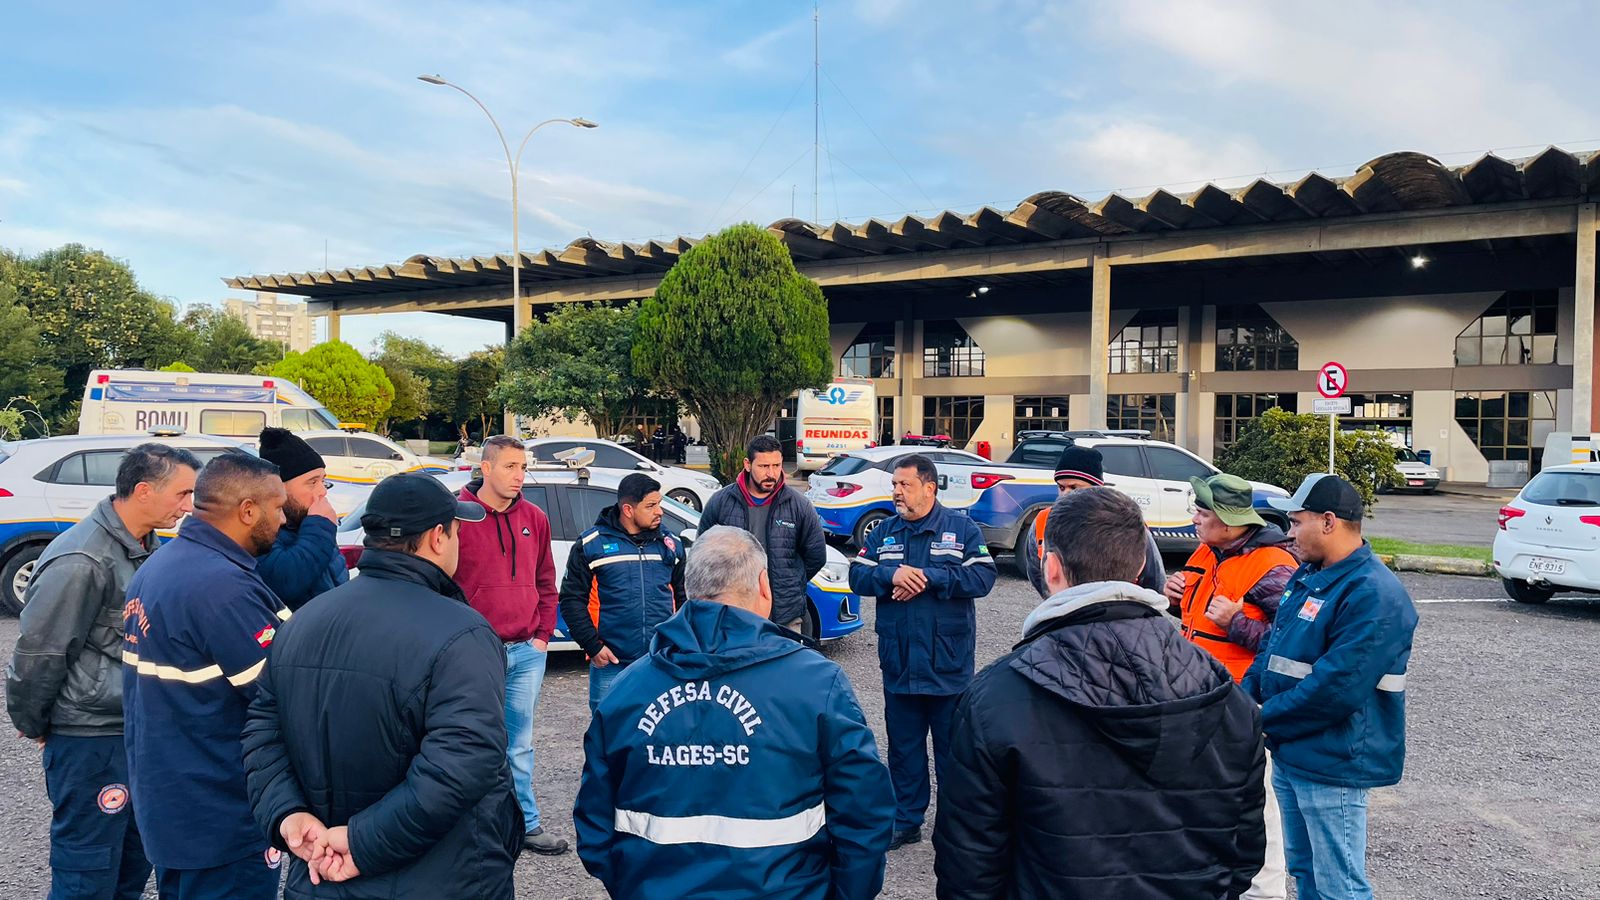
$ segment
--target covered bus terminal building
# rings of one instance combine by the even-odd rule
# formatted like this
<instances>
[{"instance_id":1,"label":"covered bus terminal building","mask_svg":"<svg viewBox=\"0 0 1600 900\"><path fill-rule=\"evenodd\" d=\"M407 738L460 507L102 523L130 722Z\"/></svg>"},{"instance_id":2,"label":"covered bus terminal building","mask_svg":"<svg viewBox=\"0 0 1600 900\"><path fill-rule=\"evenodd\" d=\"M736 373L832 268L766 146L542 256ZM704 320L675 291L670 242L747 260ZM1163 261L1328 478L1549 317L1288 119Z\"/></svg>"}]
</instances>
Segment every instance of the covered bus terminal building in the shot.
<instances>
[{"instance_id":1,"label":"covered bus terminal building","mask_svg":"<svg viewBox=\"0 0 1600 900\"><path fill-rule=\"evenodd\" d=\"M1353 412L1343 426L1386 429L1432 457L1450 481L1484 483L1493 461L1536 472L1547 434L1588 435L1597 418L1595 305L1597 202L1600 197L1600 154L1550 150L1513 161L1490 155L1456 168L1411 151L1384 155L1343 178L1311 173L1290 184L1258 180L1245 187L1086 200L1061 192L1036 193L1014 209L824 225L786 218L769 227L829 298L836 372L875 378L884 433L946 433L963 445L983 439L1003 457L1019 430L1034 428L1144 428L1209 457L1234 439L1241 424L1270 407L1310 412L1317 367L1336 360L1349 370ZM583 238L563 248L522 254L522 309L512 310L510 255L459 259L419 256L395 265L226 280L231 288L304 296L337 339L343 315L423 311L524 324L543 307L573 301L622 301L647 297L693 238L632 244Z\"/></svg>"}]
</instances>

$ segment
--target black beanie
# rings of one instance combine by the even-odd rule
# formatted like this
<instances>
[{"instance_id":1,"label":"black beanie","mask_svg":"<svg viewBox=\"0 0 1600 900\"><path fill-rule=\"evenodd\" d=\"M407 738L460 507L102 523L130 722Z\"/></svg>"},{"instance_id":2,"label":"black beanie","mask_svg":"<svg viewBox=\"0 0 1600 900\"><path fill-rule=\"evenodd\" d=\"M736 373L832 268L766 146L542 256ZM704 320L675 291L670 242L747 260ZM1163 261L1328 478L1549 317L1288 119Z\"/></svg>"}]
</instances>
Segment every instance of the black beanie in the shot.
<instances>
[{"instance_id":1,"label":"black beanie","mask_svg":"<svg viewBox=\"0 0 1600 900\"><path fill-rule=\"evenodd\" d=\"M1064 449L1058 460L1054 477L1057 481L1064 478L1073 478L1089 482L1095 486L1103 485L1103 466L1102 455L1097 449L1070 444Z\"/></svg>"},{"instance_id":2,"label":"black beanie","mask_svg":"<svg viewBox=\"0 0 1600 900\"><path fill-rule=\"evenodd\" d=\"M286 429L269 426L260 433L260 456L279 467L281 480L288 482L315 469L327 467L323 458L306 441Z\"/></svg>"}]
</instances>

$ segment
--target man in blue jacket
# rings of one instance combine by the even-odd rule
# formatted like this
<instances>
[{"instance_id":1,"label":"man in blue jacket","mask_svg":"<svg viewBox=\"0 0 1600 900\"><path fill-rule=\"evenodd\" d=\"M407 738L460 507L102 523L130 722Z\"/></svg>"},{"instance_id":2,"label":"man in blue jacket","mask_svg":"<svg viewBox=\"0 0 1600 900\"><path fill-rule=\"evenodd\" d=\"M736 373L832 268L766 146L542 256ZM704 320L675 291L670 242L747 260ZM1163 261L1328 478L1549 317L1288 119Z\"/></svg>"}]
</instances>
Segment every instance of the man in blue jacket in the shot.
<instances>
[{"instance_id":1,"label":"man in blue jacket","mask_svg":"<svg viewBox=\"0 0 1600 900\"><path fill-rule=\"evenodd\" d=\"M327 497L326 461L307 442L284 428L268 427L260 433L260 456L276 465L287 495L284 507L285 525L279 532L271 550L257 562L257 572L268 586L290 610L297 610L314 597L348 581L348 568L337 546L337 516Z\"/></svg>"},{"instance_id":2,"label":"man in blue jacket","mask_svg":"<svg viewBox=\"0 0 1600 900\"><path fill-rule=\"evenodd\" d=\"M1274 753L1273 783L1282 812L1287 865L1302 897L1335 900L1373 897L1365 872L1368 790L1397 783L1402 775L1405 746L1405 681L1417 616L1412 600L1397 578L1375 557L1360 533L1364 506L1354 487L1334 475L1310 475L1291 499L1268 501L1292 516L1291 536L1304 563L1291 578L1267 643L1243 678L1242 687L1262 704L1262 724L1268 748Z\"/></svg>"},{"instance_id":3,"label":"man in blue jacket","mask_svg":"<svg viewBox=\"0 0 1600 900\"><path fill-rule=\"evenodd\" d=\"M931 731L936 771L943 771L948 757L954 709L973 677L976 629L974 600L990 593L998 573L977 525L967 516L944 508L936 499L938 475L931 460L916 453L898 460L892 479L892 494L897 513L875 528L849 570L852 591L877 598L876 632L885 693L885 718L896 804L895 834L889 849L918 842L932 792L928 774L927 743Z\"/></svg>"},{"instance_id":4,"label":"man in blue jacket","mask_svg":"<svg viewBox=\"0 0 1600 900\"><path fill-rule=\"evenodd\" d=\"M139 830L163 900L268 900L277 896L280 859L251 817L242 758L241 729L278 625L290 615L255 572L256 557L268 551L283 521L284 488L275 465L241 451L218 455L199 472L193 497L194 514L183 524L176 539L151 556L130 582L124 609L123 698L130 795Z\"/></svg>"},{"instance_id":5,"label":"man in blue jacket","mask_svg":"<svg viewBox=\"0 0 1600 900\"><path fill-rule=\"evenodd\" d=\"M585 737L585 766L575 808L579 857L615 898L762 897L772 900L871 898L880 891L894 816L889 776L878 756L873 736L841 667L802 645L796 635L768 621L772 599L765 552L748 532L723 525L699 536L687 567L686 588L693 599L656 630L649 655L625 671L598 707Z\"/></svg>"}]
</instances>

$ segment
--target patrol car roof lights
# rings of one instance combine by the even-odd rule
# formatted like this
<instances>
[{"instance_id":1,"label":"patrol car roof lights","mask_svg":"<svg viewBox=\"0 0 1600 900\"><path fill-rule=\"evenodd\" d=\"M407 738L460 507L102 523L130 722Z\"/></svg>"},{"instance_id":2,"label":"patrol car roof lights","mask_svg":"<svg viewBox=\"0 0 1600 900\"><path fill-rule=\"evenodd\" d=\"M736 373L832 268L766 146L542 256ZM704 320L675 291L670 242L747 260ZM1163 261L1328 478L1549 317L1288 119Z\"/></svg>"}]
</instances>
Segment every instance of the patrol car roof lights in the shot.
<instances>
[{"instance_id":1,"label":"patrol car roof lights","mask_svg":"<svg viewBox=\"0 0 1600 900\"><path fill-rule=\"evenodd\" d=\"M548 468L575 471L579 482L587 482L590 477L589 467L594 463L596 455L594 450L586 447L575 447L567 450L557 452L553 455L557 465L551 466L536 466L536 468Z\"/></svg>"}]
</instances>

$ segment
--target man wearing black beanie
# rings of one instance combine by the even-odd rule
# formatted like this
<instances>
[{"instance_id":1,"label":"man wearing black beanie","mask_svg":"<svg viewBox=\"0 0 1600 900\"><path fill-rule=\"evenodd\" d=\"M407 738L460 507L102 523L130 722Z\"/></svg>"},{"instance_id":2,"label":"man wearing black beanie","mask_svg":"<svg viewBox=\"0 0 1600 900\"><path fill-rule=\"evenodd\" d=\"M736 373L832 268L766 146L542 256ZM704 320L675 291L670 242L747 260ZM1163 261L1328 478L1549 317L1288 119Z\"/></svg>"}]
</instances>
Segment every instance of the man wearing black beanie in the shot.
<instances>
[{"instance_id":1,"label":"man wearing black beanie","mask_svg":"<svg viewBox=\"0 0 1600 900\"><path fill-rule=\"evenodd\" d=\"M326 467L323 458L302 439L286 429L271 427L262 430L260 437L260 456L278 466L287 494L284 512L286 521L269 553L257 562L257 572L282 602L292 610L297 610L311 599L348 581L348 569L338 549L336 537L337 516L327 497Z\"/></svg>"},{"instance_id":2,"label":"man wearing black beanie","mask_svg":"<svg viewBox=\"0 0 1600 900\"><path fill-rule=\"evenodd\" d=\"M1098 449L1069 444L1059 457L1054 478L1062 496L1083 488L1105 486L1102 454ZM1024 574L1043 598L1051 596L1044 579L1043 540L1050 509L1040 511L1031 525L1027 528L1016 554L1018 564ZM1159 593L1163 591L1166 578L1160 551L1147 527L1145 531L1146 561L1138 582L1140 586Z\"/></svg>"}]
</instances>

